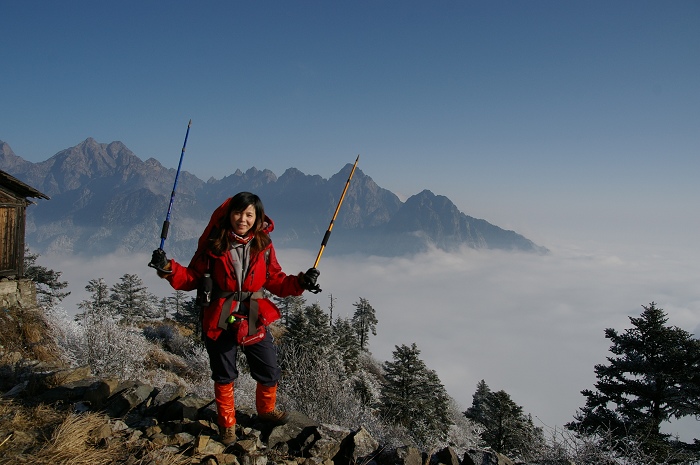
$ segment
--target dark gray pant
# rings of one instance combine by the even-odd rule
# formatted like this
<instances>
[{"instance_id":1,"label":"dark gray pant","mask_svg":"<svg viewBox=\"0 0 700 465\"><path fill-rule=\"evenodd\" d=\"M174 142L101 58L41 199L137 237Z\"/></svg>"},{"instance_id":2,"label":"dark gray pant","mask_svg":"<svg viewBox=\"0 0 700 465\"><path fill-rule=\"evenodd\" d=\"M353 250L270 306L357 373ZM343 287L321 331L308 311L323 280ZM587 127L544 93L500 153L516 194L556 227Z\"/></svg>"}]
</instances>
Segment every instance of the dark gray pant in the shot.
<instances>
[{"instance_id":1,"label":"dark gray pant","mask_svg":"<svg viewBox=\"0 0 700 465\"><path fill-rule=\"evenodd\" d=\"M225 384L233 382L239 376L236 361L238 347L235 332L230 329L225 331L215 340L205 337L205 346L209 357L213 380L218 383ZM250 368L252 378L259 383L268 386L276 385L281 375L281 370L278 364L277 355L277 349L270 331L266 328L266 334L264 339L258 343L242 348Z\"/></svg>"}]
</instances>

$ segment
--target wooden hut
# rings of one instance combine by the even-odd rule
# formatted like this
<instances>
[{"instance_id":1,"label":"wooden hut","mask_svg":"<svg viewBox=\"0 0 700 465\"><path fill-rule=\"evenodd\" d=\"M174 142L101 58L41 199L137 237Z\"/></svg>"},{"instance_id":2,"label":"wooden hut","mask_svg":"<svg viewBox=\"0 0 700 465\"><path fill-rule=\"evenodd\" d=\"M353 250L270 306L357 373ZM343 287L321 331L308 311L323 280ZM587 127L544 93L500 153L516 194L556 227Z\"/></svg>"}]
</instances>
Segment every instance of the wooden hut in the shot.
<instances>
[{"instance_id":1,"label":"wooden hut","mask_svg":"<svg viewBox=\"0 0 700 465\"><path fill-rule=\"evenodd\" d=\"M29 198L49 199L49 197L0 169L0 276L22 278L24 273L25 230L26 218L26 207L34 202L27 199Z\"/></svg>"}]
</instances>

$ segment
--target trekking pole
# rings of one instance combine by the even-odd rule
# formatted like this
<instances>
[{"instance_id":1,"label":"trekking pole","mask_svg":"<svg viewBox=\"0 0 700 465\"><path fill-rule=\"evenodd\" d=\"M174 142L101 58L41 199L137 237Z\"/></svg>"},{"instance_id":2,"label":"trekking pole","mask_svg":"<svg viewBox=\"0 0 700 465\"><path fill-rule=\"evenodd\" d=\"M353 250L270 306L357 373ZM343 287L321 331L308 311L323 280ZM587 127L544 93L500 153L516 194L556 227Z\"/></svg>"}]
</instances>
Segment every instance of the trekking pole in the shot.
<instances>
[{"instance_id":1,"label":"trekking pole","mask_svg":"<svg viewBox=\"0 0 700 465\"><path fill-rule=\"evenodd\" d=\"M190 129L191 123L191 118L188 124L186 133L182 149L176 174L172 192L171 195L165 221L164 221L161 234L161 239L159 249L163 251L164 243L167 237L170 223L170 217L176 191L177 184L181 169L181 167L186 148L187 141ZM149 262L149 266L151 265Z\"/></svg>"},{"instance_id":2,"label":"trekking pole","mask_svg":"<svg viewBox=\"0 0 700 465\"><path fill-rule=\"evenodd\" d=\"M333 226L345 196L359 160L359 155L358 155L347 180L341 196L332 218L329 226L325 234L319 251L313 267L316 268L319 263L324 250L332 231Z\"/></svg>"}]
</instances>

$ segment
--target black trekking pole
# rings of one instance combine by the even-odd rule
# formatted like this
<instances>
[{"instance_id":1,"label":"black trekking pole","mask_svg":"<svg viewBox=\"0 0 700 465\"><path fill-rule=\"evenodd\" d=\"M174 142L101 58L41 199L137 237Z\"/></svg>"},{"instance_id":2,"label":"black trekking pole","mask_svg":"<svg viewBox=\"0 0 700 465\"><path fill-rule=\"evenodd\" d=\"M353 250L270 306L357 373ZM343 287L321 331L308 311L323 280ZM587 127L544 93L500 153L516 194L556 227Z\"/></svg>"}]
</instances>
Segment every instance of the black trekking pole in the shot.
<instances>
[{"instance_id":1,"label":"black trekking pole","mask_svg":"<svg viewBox=\"0 0 700 465\"><path fill-rule=\"evenodd\" d=\"M188 125L182 149L176 174L167 212L165 220L162 227L160 244L159 249L163 251L164 244L167 237L170 223L170 218L178 181L181 169L181 167L186 148L187 141L191 124L191 120L190 118ZM155 268L153 261L147 265Z\"/></svg>"},{"instance_id":2,"label":"black trekking pole","mask_svg":"<svg viewBox=\"0 0 700 465\"><path fill-rule=\"evenodd\" d=\"M313 266L313 268L317 268L324 250L327 244L333 228L334 222L337 216L340 209L354 173L358 163L359 159L359 155L358 155L347 180L339 201L329 225L327 230L322 241L321 246ZM310 291L314 293L320 292L320 289L311 289Z\"/></svg>"}]
</instances>

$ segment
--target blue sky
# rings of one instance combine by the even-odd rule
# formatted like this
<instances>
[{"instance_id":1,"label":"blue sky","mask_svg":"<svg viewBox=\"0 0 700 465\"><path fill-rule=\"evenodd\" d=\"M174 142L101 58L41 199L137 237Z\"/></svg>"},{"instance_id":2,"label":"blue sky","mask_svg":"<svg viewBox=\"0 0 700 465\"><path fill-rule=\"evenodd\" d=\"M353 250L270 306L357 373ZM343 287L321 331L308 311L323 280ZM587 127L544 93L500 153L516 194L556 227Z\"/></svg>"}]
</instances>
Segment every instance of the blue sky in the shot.
<instances>
[{"instance_id":1,"label":"blue sky","mask_svg":"<svg viewBox=\"0 0 700 465\"><path fill-rule=\"evenodd\" d=\"M662 222L689 211L678 203L697 198L700 134L700 4L693 1L659 2L568 2L546 1L516 2L366 2L183 2L26 2L2 0L3 26L0 55L3 70L0 136L21 157L38 162L91 136L101 142L122 141L141 158L155 157L167 166L176 167L188 119L194 120L184 168L205 179L253 166L280 174L289 167L328 177L361 154L360 168L382 186L404 196L426 188L449 197L466 213L530 235L539 243L556 239L536 226L543 223L576 234L577 211L587 223L597 223L596 214L627 215L629 224L617 219L615 226L629 235L638 225L633 218L660 215ZM609 229L595 234L610 236Z\"/></svg>"},{"instance_id":2,"label":"blue sky","mask_svg":"<svg viewBox=\"0 0 700 465\"><path fill-rule=\"evenodd\" d=\"M0 43L0 136L19 156L37 163L91 136L100 142L122 141L143 160L152 157L175 169L189 118L193 121L183 168L202 178L222 177L238 169L267 168L280 175L289 167L328 178L360 154L360 168L381 186L405 197L427 189L450 198L464 213L520 233L553 251L551 262L537 264L532 275L518 257L522 280L498 281L513 271L505 258L464 255L466 279L487 281L474 290L482 307L501 306L502 321L522 309L512 304L520 299L530 311L549 305L535 320L557 315L547 323L563 337L546 342L544 351L576 341L569 366L573 372L588 375L569 386L567 404L554 406L567 418L583 401L577 390L592 386L592 364L603 362L607 342L601 337L606 326L622 329L652 300L671 313L671 323L689 330L700 329L699 267L700 133L700 1L422 1L285 2L83 1L49 2L0 0L2 27ZM522 373L509 377L496 368L512 361L513 352L504 359L479 357L480 369L461 373L448 366L437 369L451 394L467 404L478 379L509 393L528 410L547 411L560 390L547 394L547 384L527 386ZM387 359L394 344L413 342L386 334L375 342L379 356ZM392 304L382 300L394 282L388 277L382 290L367 290L365 296L385 307ZM426 342L418 340L430 365L450 364ZM378 264L369 265L400 274L405 262ZM524 352L525 340L512 351L537 360L543 351ZM608 303L611 314L585 313ZM347 291L348 307L358 296L354 288ZM522 331L515 327L509 341L520 341ZM578 337L562 336L585 325ZM467 266L473 260L484 267L479 271ZM326 271L326 282L341 281ZM539 361L556 367L557 360Z\"/></svg>"}]
</instances>

